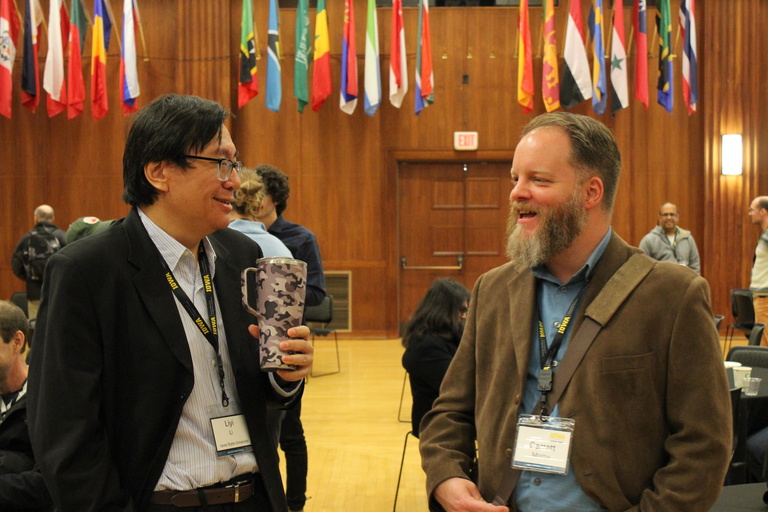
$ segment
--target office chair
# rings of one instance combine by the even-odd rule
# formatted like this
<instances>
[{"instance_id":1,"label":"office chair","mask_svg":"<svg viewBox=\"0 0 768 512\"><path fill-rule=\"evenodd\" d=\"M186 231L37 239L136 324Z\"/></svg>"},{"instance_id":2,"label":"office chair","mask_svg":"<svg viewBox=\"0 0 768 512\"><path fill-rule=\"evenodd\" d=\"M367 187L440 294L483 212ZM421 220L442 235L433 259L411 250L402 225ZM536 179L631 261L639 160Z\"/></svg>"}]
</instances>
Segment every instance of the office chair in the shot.
<instances>
[{"instance_id":1,"label":"office chair","mask_svg":"<svg viewBox=\"0 0 768 512\"><path fill-rule=\"evenodd\" d=\"M308 323L312 322L321 324L321 327L310 327L311 341L314 347L315 336L327 336L333 333L335 338L335 344L337 364L337 370L318 374L313 373L314 367L310 371L310 376L315 377L319 377L339 373L340 371L340 360L337 334L335 329L327 326L332 322L333 306L333 297L330 295L326 295L321 303L315 306L305 307L304 320Z\"/></svg>"},{"instance_id":2,"label":"office chair","mask_svg":"<svg viewBox=\"0 0 768 512\"><path fill-rule=\"evenodd\" d=\"M406 382L408 378L408 373L409 372L405 371L402 385L401 392L400 401L398 411L398 421L404 423L410 423L412 419L408 418L403 419L401 416L404 398L404 394L406 387Z\"/></svg>"},{"instance_id":3,"label":"office chair","mask_svg":"<svg viewBox=\"0 0 768 512\"><path fill-rule=\"evenodd\" d=\"M396 509L400 486L404 464L404 462L409 436L412 436L418 440L418 435L413 433L413 431L406 432L404 443L399 473L394 501L393 508L393 512L396 512Z\"/></svg>"},{"instance_id":4,"label":"office chair","mask_svg":"<svg viewBox=\"0 0 768 512\"><path fill-rule=\"evenodd\" d=\"M731 293L732 311L735 321L727 326L723 350L726 354L731 347L733 335L736 330L744 332L745 336L749 337L755 322L754 309L751 292L747 289L732 289Z\"/></svg>"},{"instance_id":5,"label":"office chair","mask_svg":"<svg viewBox=\"0 0 768 512\"><path fill-rule=\"evenodd\" d=\"M11 302L21 309L24 313L27 318L29 317L28 310L28 303L27 296L26 292L14 292L11 297Z\"/></svg>"}]
</instances>

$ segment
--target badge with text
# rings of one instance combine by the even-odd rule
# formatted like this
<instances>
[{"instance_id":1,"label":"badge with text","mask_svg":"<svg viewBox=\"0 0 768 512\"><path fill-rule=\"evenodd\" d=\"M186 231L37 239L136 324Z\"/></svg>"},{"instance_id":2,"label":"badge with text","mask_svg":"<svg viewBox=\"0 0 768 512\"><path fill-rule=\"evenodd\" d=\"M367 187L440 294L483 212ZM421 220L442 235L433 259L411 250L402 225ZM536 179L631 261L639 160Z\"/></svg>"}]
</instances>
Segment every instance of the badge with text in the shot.
<instances>
[{"instance_id":1,"label":"badge with text","mask_svg":"<svg viewBox=\"0 0 768 512\"><path fill-rule=\"evenodd\" d=\"M559 474L563 475L567 473L573 431L575 422L570 418L543 417L536 415L521 415L517 427L517 433L512 467L523 470Z\"/></svg>"},{"instance_id":2,"label":"badge with text","mask_svg":"<svg viewBox=\"0 0 768 512\"><path fill-rule=\"evenodd\" d=\"M240 453L252 450L250 437L244 415L241 414L215 418L210 419L212 427L218 456L233 455L231 454Z\"/></svg>"}]
</instances>

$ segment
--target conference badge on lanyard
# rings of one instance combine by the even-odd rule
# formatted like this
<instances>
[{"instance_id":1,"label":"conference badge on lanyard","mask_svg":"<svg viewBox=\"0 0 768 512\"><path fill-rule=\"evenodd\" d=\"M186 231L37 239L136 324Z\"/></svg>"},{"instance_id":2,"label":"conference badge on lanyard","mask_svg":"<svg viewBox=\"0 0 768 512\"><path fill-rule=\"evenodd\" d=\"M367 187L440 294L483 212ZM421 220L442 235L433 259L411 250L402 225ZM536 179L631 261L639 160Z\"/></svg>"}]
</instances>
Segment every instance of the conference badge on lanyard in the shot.
<instances>
[{"instance_id":1,"label":"conference badge on lanyard","mask_svg":"<svg viewBox=\"0 0 768 512\"><path fill-rule=\"evenodd\" d=\"M568 463L570 455L571 441L575 423L573 419L556 417L524 414L520 416L517 426L517 432L512 467L516 469L564 475L567 474Z\"/></svg>"}]
</instances>

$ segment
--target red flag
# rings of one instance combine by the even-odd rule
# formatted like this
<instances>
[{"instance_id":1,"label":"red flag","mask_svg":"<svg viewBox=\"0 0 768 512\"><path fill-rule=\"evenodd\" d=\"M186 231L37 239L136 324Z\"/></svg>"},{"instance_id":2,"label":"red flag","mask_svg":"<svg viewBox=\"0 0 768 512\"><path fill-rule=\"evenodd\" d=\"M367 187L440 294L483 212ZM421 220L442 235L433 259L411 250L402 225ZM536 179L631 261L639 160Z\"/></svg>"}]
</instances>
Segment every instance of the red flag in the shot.
<instances>
[{"instance_id":1,"label":"red flag","mask_svg":"<svg viewBox=\"0 0 768 512\"><path fill-rule=\"evenodd\" d=\"M529 20L528 0L521 0L519 5L518 28L518 61L517 94L518 101L525 113L531 112L533 108L533 97L534 93L532 52L531 43Z\"/></svg>"},{"instance_id":2,"label":"red flag","mask_svg":"<svg viewBox=\"0 0 768 512\"><path fill-rule=\"evenodd\" d=\"M544 25L543 36L544 50L542 66L542 91L543 99L547 112L554 111L560 107L560 95L558 61L556 43L555 13L553 0L545 0L544 13Z\"/></svg>"},{"instance_id":3,"label":"red flag","mask_svg":"<svg viewBox=\"0 0 768 512\"><path fill-rule=\"evenodd\" d=\"M0 44L0 114L11 119L12 91L12 70L16 54L16 45L20 28L20 20L13 4L13 0L0 0L0 38L4 39L4 44Z\"/></svg>"},{"instance_id":4,"label":"red flag","mask_svg":"<svg viewBox=\"0 0 768 512\"><path fill-rule=\"evenodd\" d=\"M332 90L330 61L329 48L330 50L327 11L325 7L325 0L318 0L317 5L315 31L314 54L314 61L312 79L312 109L317 112L322 106L326 98L330 95Z\"/></svg>"},{"instance_id":5,"label":"red flag","mask_svg":"<svg viewBox=\"0 0 768 512\"><path fill-rule=\"evenodd\" d=\"M649 104L648 81L648 58L646 8L646 0L635 0L633 7L633 21L636 38L635 79L635 97L644 104L647 110Z\"/></svg>"},{"instance_id":6,"label":"red flag","mask_svg":"<svg viewBox=\"0 0 768 512\"><path fill-rule=\"evenodd\" d=\"M95 0L94 9L94 17L92 39L91 93L92 117L97 120L103 118L108 110L108 103L106 81L107 50L109 45L112 23L103 0Z\"/></svg>"},{"instance_id":7,"label":"red flag","mask_svg":"<svg viewBox=\"0 0 768 512\"><path fill-rule=\"evenodd\" d=\"M68 118L71 119L83 113L84 109L85 93L84 81L82 67L82 61L83 45L88 25L83 5L81 0L72 0L71 7L71 18L69 46L68 77L67 92Z\"/></svg>"}]
</instances>

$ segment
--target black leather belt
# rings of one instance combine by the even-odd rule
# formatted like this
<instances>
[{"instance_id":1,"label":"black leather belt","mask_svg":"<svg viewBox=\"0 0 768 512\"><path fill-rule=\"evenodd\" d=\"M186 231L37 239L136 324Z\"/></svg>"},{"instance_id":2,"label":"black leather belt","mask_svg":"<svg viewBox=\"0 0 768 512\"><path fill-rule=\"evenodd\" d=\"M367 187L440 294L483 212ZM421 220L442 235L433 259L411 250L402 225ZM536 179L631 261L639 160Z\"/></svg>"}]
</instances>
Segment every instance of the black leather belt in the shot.
<instances>
[{"instance_id":1,"label":"black leather belt","mask_svg":"<svg viewBox=\"0 0 768 512\"><path fill-rule=\"evenodd\" d=\"M150 499L150 503L158 505L172 505L176 507L197 507L207 505L213 505L242 502L250 498L254 495L254 482L252 478L251 479L220 487L212 487L183 491L168 490L160 491L154 491Z\"/></svg>"}]
</instances>

